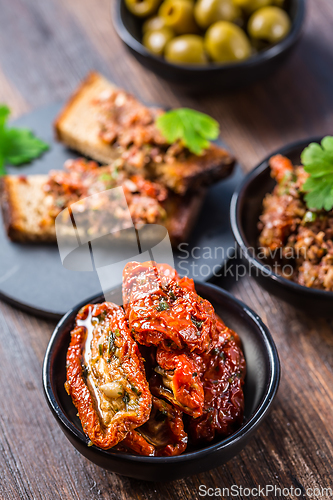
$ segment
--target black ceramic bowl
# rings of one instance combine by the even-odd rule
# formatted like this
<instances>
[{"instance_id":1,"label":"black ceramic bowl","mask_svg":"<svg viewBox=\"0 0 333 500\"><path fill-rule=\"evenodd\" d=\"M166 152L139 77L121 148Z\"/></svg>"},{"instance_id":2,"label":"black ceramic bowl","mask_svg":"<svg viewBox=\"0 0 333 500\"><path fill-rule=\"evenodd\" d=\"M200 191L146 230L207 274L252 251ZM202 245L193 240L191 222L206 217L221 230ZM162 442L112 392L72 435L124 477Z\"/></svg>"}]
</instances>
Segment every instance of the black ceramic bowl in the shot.
<instances>
[{"instance_id":1,"label":"black ceramic bowl","mask_svg":"<svg viewBox=\"0 0 333 500\"><path fill-rule=\"evenodd\" d=\"M295 165L300 164L300 155L304 148L311 142L320 142L322 138L315 138L298 142L287 146L269 155L265 160L246 176L234 194L231 203L230 213L232 230L237 243L240 248L242 256L250 265L251 273L265 289L298 308L309 314L333 317L333 292L329 292L305 287L274 273L267 263L258 258L258 245L259 231L257 226L262 210L263 200L266 194L272 192L276 183L271 177L268 162L272 155L279 154L287 156Z\"/></svg>"},{"instance_id":2,"label":"black ceramic bowl","mask_svg":"<svg viewBox=\"0 0 333 500\"><path fill-rule=\"evenodd\" d=\"M199 294L210 301L227 324L239 334L242 340L247 364L247 373L245 385L245 416L243 426L231 436L201 449L186 452L179 456L171 457L147 457L130 455L110 450L105 451L94 446L87 447L88 438L84 435L76 410L64 388L66 377L65 359L75 316L83 304L100 302L104 300L102 296L95 297L79 305L67 313L57 326L48 345L43 366L43 383L46 396L50 409L70 442L87 458L101 467L122 475L150 481L169 481L199 473L221 465L240 452L268 412L278 388L280 373L280 366L277 351L273 340L267 328L256 314L245 305L220 288L212 285L197 283L196 288ZM120 291L114 293L119 297Z\"/></svg>"},{"instance_id":3,"label":"black ceramic bowl","mask_svg":"<svg viewBox=\"0 0 333 500\"><path fill-rule=\"evenodd\" d=\"M287 10L292 20L292 29L286 38L276 45L260 52L246 61L234 64L222 65L212 63L204 67L196 66L175 65L167 62L164 58L152 55L141 43L141 31L142 21L129 12L123 0L116 0L112 15L114 26L119 36L131 52L140 63L158 75L168 80L194 90L198 89L205 90L217 89L222 90L235 88L248 85L266 76L281 65L289 55L299 38L305 14L305 0L288 0Z\"/></svg>"}]
</instances>

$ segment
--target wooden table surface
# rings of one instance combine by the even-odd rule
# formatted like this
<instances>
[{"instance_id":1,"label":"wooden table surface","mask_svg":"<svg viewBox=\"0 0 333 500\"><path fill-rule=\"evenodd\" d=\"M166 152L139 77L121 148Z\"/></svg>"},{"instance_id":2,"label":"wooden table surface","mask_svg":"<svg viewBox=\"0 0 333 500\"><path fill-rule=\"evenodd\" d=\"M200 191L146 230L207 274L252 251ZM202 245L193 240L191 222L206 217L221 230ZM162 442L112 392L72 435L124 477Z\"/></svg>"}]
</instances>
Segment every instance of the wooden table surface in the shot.
<instances>
[{"instance_id":1,"label":"wooden table surface","mask_svg":"<svg viewBox=\"0 0 333 500\"><path fill-rule=\"evenodd\" d=\"M283 488L300 487L306 498L330 498L325 493L314 496L306 493L307 488L333 488L333 322L303 315L265 292L249 277L236 282L221 283L256 311L270 328L278 348L282 364L282 381L271 413L245 449L227 464L212 471L172 483L154 484L120 477L99 468L81 456L68 442L48 409L42 390L41 371L43 358L54 324L23 313L2 302L0 306L0 500L25 499L199 499L199 484L219 488L235 485L251 488L268 484ZM95 68L145 101L158 102L170 106L192 106L210 114L220 121L223 139L234 152L246 170L250 170L260 160L275 149L289 142L319 134L333 133L333 0L309 0L303 37L289 61L278 73L248 89L217 96L204 96L193 98L144 70L125 50L112 28L109 0L0 0L0 101L9 104L15 116L34 108L67 97L89 70Z\"/></svg>"}]
</instances>

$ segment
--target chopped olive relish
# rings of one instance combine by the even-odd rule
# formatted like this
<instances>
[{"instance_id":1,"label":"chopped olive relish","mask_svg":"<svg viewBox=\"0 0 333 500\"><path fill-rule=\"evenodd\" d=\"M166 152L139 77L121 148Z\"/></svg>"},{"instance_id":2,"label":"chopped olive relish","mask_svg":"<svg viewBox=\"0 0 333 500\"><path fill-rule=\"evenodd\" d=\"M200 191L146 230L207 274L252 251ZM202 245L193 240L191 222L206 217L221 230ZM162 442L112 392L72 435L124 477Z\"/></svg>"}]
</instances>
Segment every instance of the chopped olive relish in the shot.
<instances>
[{"instance_id":1,"label":"chopped olive relish","mask_svg":"<svg viewBox=\"0 0 333 500\"><path fill-rule=\"evenodd\" d=\"M313 143L306 148L301 155L302 165L293 165L290 159L281 155L276 155L270 158L269 163L271 175L276 181L276 185L271 193L267 194L263 201L263 210L258 223L259 234L260 259L267 259L277 272L287 279L303 286L333 292L333 239L332 235L333 219L332 175L328 175L330 165L333 148L333 137L326 137L321 144Z\"/></svg>"}]
</instances>

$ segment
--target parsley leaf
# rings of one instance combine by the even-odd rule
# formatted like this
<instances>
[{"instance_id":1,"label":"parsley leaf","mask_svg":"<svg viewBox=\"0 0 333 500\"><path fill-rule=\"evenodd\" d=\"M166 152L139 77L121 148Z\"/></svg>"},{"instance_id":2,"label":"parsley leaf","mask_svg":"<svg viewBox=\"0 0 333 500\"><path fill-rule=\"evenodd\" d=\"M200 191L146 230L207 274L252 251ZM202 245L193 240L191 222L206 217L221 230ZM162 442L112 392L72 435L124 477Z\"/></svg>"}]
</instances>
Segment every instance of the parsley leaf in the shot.
<instances>
[{"instance_id":1,"label":"parsley leaf","mask_svg":"<svg viewBox=\"0 0 333 500\"><path fill-rule=\"evenodd\" d=\"M161 298L159 303L157 307L156 306L156 310L160 312L168 310L170 308L167 302L162 298Z\"/></svg>"},{"instance_id":2,"label":"parsley leaf","mask_svg":"<svg viewBox=\"0 0 333 500\"><path fill-rule=\"evenodd\" d=\"M330 211L333 207L333 137L327 136L322 140L321 145L316 143L312 143L302 152L301 157L302 163L306 172L310 174L310 176L303 185L302 189L305 193L305 200L309 209L314 209Z\"/></svg>"},{"instance_id":3,"label":"parsley leaf","mask_svg":"<svg viewBox=\"0 0 333 500\"><path fill-rule=\"evenodd\" d=\"M5 105L0 105L0 176L6 175L5 164L9 164L17 166L29 162L38 157L50 147L47 144L33 135L31 131L27 129L9 128L7 126L7 121L10 114L9 108Z\"/></svg>"},{"instance_id":4,"label":"parsley leaf","mask_svg":"<svg viewBox=\"0 0 333 500\"><path fill-rule=\"evenodd\" d=\"M1 153L1 150L0 153L0 177L1 177L6 174L6 171L4 165L4 157Z\"/></svg>"},{"instance_id":5,"label":"parsley leaf","mask_svg":"<svg viewBox=\"0 0 333 500\"><path fill-rule=\"evenodd\" d=\"M13 128L6 131L6 143L5 147L6 159L11 165L20 165L31 161L40 155L40 154L48 149L48 145L33 135L31 131L27 129L17 129Z\"/></svg>"},{"instance_id":6,"label":"parsley leaf","mask_svg":"<svg viewBox=\"0 0 333 500\"><path fill-rule=\"evenodd\" d=\"M171 144L178 140L194 154L199 155L210 146L210 140L216 140L219 134L219 123L209 116L200 112L187 108L179 108L181 109L172 110L163 114L156 119L156 126L166 140Z\"/></svg>"},{"instance_id":7,"label":"parsley leaf","mask_svg":"<svg viewBox=\"0 0 333 500\"><path fill-rule=\"evenodd\" d=\"M9 108L5 105L0 105L0 131L2 131L7 120L10 114L10 112Z\"/></svg>"},{"instance_id":8,"label":"parsley leaf","mask_svg":"<svg viewBox=\"0 0 333 500\"><path fill-rule=\"evenodd\" d=\"M2 143L1 138L3 137L4 133L5 124L8 117L10 113L10 111L8 107L4 105L0 105L0 176L3 176L5 173L5 168L4 166L5 162L5 158L2 149Z\"/></svg>"}]
</instances>

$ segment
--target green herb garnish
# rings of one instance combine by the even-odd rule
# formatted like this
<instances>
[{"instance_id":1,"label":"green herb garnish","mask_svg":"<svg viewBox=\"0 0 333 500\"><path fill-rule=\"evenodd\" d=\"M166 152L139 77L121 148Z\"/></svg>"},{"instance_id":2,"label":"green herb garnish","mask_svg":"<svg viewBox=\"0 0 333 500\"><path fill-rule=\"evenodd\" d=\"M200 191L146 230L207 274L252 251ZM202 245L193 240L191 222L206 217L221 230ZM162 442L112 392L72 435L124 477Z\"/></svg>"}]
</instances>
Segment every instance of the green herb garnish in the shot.
<instances>
[{"instance_id":1,"label":"green herb garnish","mask_svg":"<svg viewBox=\"0 0 333 500\"><path fill-rule=\"evenodd\" d=\"M100 314L96 316L99 322L101 322L105 319L107 315L107 311L103 310Z\"/></svg>"},{"instance_id":2,"label":"green herb garnish","mask_svg":"<svg viewBox=\"0 0 333 500\"><path fill-rule=\"evenodd\" d=\"M132 386L131 387L132 391L139 397L143 394L142 393L141 391L136 388L138 387Z\"/></svg>"},{"instance_id":3,"label":"green herb garnish","mask_svg":"<svg viewBox=\"0 0 333 500\"><path fill-rule=\"evenodd\" d=\"M112 331L111 331L109 335L108 350L109 355L115 351L114 339L114 335Z\"/></svg>"},{"instance_id":4,"label":"green herb garnish","mask_svg":"<svg viewBox=\"0 0 333 500\"><path fill-rule=\"evenodd\" d=\"M85 381L86 381L87 378L89 374L89 370L87 366L83 364L82 367L82 375Z\"/></svg>"},{"instance_id":5,"label":"green herb garnish","mask_svg":"<svg viewBox=\"0 0 333 500\"><path fill-rule=\"evenodd\" d=\"M103 348L102 344L99 344L99 355L102 356L103 352Z\"/></svg>"},{"instance_id":6,"label":"green herb garnish","mask_svg":"<svg viewBox=\"0 0 333 500\"><path fill-rule=\"evenodd\" d=\"M209 116L200 112L187 108L182 108L174 110L168 111L157 118L156 123L157 128L166 140L171 144L178 140L194 154L199 155L210 146L210 140L214 140L218 138L219 132L219 126L218 122Z\"/></svg>"},{"instance_id":7,"label":"green herb garnish","mask_svg":"<svg viewBox=\"0 0 333 500\"><path fill-rule=\"evenodd\" d=\"M310 176L303 185L302 190L305 194L305 200L308 208L329 211L333 208L333 136L327 136L322 140L321 145L317 143L312 143L301 153L301 158L304 169Z\"/></svg>"},{"instance_id":8,"label":"green herb garnish","mask_svg":"<svg viewBox=\"0 0 333 500\"><path fill-rule=\"evenodd\" d=\"M102 182L107 183L112 182L112 177L110 173L104 173L100 175L99 174L98 180Z\"/></svg>"},{"instance_id":9,"label":"green herb garnish","mask_svg":"<svg viewBox=\"0 0 333 500\"><path fill-rule=\"evenodd\" d=\"M212 349L211 353L213 354L211 355L217 356L223 360L225 360L225 355L223 351L224 350L217 349L219 348L215 348L213 349Z\"/></svg>"},{"instance_id":10,"label":"green herb garnish","mask_svg":"<svg viewBox=\"0 0 333 500\"><path fill-rule=\"evenodd\" d=\"M303 223L311 223L315 222L317 218L317 214L316 213L311 211L307 211L304 216L303 219Z\"/></svg>"},{"instance_id":11,"label":"green herb garnish","mask_svg":"<svg viewBox=\"0 0 333 500\"><path fill-rule=\"evenodd\" d=\"M122 399L122 401L127 405L129 403L130 399L130 397L128 393L126 391Z\"/></svg>"},{"instance_id":12,"label":"green herb garnish","mask_svg":"<svg viewBox=\"0 0 333 500\"><path fill-rule=\"evenodd\" d=\"M0 105L0 177L6 174L5 164L10 164L16 166L31 162L34 159L38 157L49 148L48 144L34 136L32 132L28 129L18 128L10 128L6 125L10 114L10 109L5 105Z\"/></svg>"},{"instance_id":13,"label":"green herb garnish","mask_svg":"<svg viewBox=\"0 0 333 500\"><path fill-rule=\"evenodd\" d=\"M196 320L196 318L192 317L191 316L191 320L194 325L195 325L198 330L200 330L203 324L203 321Z\"/></svg>"},{"instance_id":14,"label":"green herb garnish","mask_svg":"<svg viewBox=\"0 0 333 500\"><path fill-rule=\"evenodd\" d=\"M163 299L161 299L157 307L156 308L157 311L162 312L160 311L165 311L169 309L169 306L167 302Z\"/></svg>"}]
</instances>

